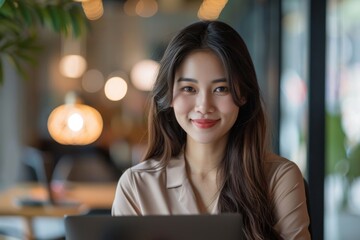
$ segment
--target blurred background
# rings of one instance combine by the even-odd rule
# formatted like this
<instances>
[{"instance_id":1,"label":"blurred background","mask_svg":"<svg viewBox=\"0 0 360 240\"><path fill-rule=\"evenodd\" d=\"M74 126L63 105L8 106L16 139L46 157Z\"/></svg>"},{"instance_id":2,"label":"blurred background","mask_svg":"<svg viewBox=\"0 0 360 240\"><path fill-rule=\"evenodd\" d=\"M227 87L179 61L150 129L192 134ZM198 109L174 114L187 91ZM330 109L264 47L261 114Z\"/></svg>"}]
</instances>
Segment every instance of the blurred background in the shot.
<instances>
[{"instance_id":1,"label":"blurred background","mask_svg":"<svg viewBox=\"0 0 360 240\"><path fill-rule=\"evenodd\" d=\"M124 170L140 161L146 145L147 98L157 72L158 63L170 38L180 29L200 19L219 19L231 25L243 36L253 59L271 124L273 150L297 163L309 183L314 239L358 239L360 219L360 79L360 0L324 0L315 2L308 0L109 0L18 1L0 0L0 191L6 191L19 183L44 181L55 189L56 183L73 182L116 182ZM33 223L37 235L44 239L63 234L62 218L54 218L52 222L39 216ZM12 228L21 231L24 226L21 216L7 216L5 210L0 219L0 231Z\"/></svg>"}]
</instances>

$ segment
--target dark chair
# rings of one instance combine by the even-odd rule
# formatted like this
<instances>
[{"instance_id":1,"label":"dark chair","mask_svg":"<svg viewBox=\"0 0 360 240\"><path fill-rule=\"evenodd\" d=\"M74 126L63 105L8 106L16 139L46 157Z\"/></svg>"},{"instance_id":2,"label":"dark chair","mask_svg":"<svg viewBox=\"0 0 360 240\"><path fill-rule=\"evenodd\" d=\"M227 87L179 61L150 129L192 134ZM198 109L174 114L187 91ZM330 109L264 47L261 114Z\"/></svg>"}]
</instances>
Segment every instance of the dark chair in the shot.
<instances>
[{"instance_id":1,"label":"dark chair","mask_svg":"<svg viewBox=\"0 0 360 240\"><path fill-rule=\"evenodd\" d=\"M118 177L116 173L116 169L107 162L101 155L94 153L87 153L89 154L84 154L66 155L60 158L54 169L52 179L53 181L76 182L108 182L117 181Z\"/></svg>"},{"instance_id":2,"label":"dark chair","mask_svg":"<svg viewBox=\"0 0 360 240\"><path fill-rule=\"evenodd\" d=\"M65 155L60 159L55 167L52 180L57 181L64 182L64 184L76 182L85 182L89 183L104 182L113 182L118 180L118 176L115 168L110 164L106 160L102 155L97 153L90 152L88 153L68 155ZM95 208L94 209L90 209L83 215L111 215L111 208Z\"/></svg>"},{"instance_id":3,"label":"dark chair","mask_svg":"<svg viewBox=\"0 0 360 240\"><path fill-rule=\"evenodd\" d=\"M37 181L43 183L49 182L54 162L52 158L51 158L49 154L36 148L28 146L25 146L22 151L21 157L21 161L24 166L24 174L25 176L21 176L21 180L26 181Z\"/></svg>"},{"instance_id":4,"label":"dark chair","mask_svg":"<svg viewBox=\"0 0 360 240\"><path fill-rule=\"evenodd\" d=\"M310 198L309 195L310 197L310 195L308 183L306 179L304 177L304 185L305 189L306 199L307 208L310 220L310 223L308 228L310 233L310 235L312 235L312 231L311 218L311 213L310 200L309 202Z\"/></svg>"}]
</instances>

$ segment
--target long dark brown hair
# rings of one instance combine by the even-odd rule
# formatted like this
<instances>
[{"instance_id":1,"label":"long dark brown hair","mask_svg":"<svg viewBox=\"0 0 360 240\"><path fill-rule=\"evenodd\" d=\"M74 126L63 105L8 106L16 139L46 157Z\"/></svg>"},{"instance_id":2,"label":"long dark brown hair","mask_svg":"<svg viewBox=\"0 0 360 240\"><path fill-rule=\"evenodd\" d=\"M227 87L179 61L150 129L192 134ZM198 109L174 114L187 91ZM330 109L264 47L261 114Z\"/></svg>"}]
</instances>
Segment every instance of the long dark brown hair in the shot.
<instances>
[{"instance_id":1,"label":"long dark brown hair","mask_svg":"<svg viewBox=\"0 0 360 240\"><path fill-rule=\"evenodd\" d=\"M255 70L248 50L241 36L231 26L219 21L201 21L192 24L180 31L170 42L162 58L158 75L151 96L148 123L148 148L144 159L157 159L165 166L169 159L180 154L186 142L186 134L177 122L171 106L175 72L186 56L194 50L205 49L212 51L220 58L224 66L232 97L235 103L240 109L236 122L230 131L227 147L220 171L224 178L224 186L220 194L219 203L219 212L229 212L242 213L245 225L244 232L247 239L276 239L276 233L273 229L274 222L272 202L269 197L268 185L264 172L264 163L265 155L268 149L266 121ZM246 99L246 103L242 104L242 99Z\"/></svg>"}]
</instances>

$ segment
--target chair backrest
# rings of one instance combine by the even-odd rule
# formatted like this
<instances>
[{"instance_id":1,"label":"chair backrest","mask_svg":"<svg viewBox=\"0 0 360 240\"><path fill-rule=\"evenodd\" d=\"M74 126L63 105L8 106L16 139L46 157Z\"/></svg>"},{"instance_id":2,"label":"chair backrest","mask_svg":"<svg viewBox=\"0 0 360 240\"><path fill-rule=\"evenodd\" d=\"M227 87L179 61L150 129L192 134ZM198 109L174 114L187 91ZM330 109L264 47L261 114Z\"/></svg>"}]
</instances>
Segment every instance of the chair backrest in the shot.
<instances>
[{"instance_id":1,"label":"chair backrest","mask_svg":"<svg viewBox=\"0 0 360 240\"><path fill-rule=\"evenodd\" d=\"M92 154L70 155L66 155L61 158L56 165L54 169L52 180L55 181L85 182L104 182L117 181L118 179L115 168L106 162L104 158L98 154Z\"/></svg>"},{"instance_id":2,"label":"chair backrest","mask_svg":"<svg viewBox=\"0 0 360 240\"><path fill-rule=\"evenodd\" d=\"M22 150L21 162L26 166L29 167L31 171L35 174L34 178L37 178L35 179L30 179L32 180L36 180L43 183L48 182L50 181L51 177L52 170L53 164L53 159L50 158L49 154L47 154L39 149L33 147L27 146Z\"/></svg>"}]
</instances>

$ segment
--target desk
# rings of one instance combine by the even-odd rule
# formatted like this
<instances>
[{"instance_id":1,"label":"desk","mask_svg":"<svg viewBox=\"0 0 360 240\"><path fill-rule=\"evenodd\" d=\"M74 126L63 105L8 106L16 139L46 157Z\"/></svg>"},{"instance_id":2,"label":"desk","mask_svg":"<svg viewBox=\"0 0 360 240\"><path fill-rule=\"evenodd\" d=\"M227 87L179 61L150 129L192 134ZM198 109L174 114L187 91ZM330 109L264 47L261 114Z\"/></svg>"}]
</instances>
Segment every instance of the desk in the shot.
<instances>
[{"instance_id":1,"label":"desk","mask_svg":"<svg viewBox=\"0 0 360 240\"><path fill-rule=\"evenodd\" d=\"M39 184L33 183L23 183L12 187L0 193L0 216L18 216L26 218L27 228L27 232L26 234L28 239L33 239L32 218L40 216L57 217L62 217L65 215L69 215L82 214L93 208L110 208L115 195L116 183L72 183L61 189L61 190L57 187L54 195L56 200L65 201L73 201L81 204L74 206L49 205L47 206L20 206L16 205L15 199L21 197L26 197L24 196L35 198L41 200L45 200L49 197L45 187Z\"/></svg>"}]
</instances>

